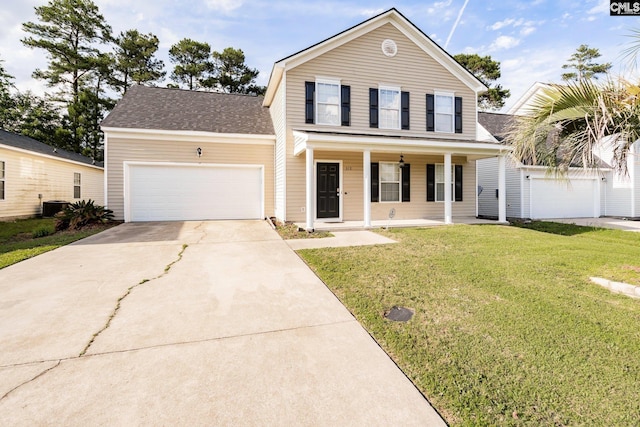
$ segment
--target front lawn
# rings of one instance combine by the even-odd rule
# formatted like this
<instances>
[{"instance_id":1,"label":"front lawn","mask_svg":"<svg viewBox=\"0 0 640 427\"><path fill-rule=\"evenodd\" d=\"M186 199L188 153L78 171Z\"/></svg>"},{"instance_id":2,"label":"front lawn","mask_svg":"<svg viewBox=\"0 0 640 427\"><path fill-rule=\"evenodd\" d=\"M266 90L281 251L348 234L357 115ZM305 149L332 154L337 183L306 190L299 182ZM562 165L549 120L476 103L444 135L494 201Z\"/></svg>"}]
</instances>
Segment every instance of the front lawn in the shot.
<instances>
[{"instance_id":1,"label":"front lawn","mask_svg":"<svg viewBox=\"0 0 640 427\"><path fill-rule=\"evenodd\" d=\"M640 301L611 293L589 281L590 276L636 280L640 274L640 234L620 231L537 224L541 230L489 225L462 225L425 229L394 229L383 233L400 242L392 245L304 250L299 253L396 362L451 425L637 425L640 419ZM408 323L390 322L382 314L395 305L411 308L416 314Z\"/></svg>"},{"instance_id":2,"label":"front lawn","mask_svg":"<svg viewBox=\"0 0 640 427\"><path fill-rule=\"evenodd\" d=\"M115 225L115 223L96 225L80 230L55 231L55 218L34 218L9 222L0 222L0 269L40 254L57 248L97 233Z\"/></svg>"}]
</instances>

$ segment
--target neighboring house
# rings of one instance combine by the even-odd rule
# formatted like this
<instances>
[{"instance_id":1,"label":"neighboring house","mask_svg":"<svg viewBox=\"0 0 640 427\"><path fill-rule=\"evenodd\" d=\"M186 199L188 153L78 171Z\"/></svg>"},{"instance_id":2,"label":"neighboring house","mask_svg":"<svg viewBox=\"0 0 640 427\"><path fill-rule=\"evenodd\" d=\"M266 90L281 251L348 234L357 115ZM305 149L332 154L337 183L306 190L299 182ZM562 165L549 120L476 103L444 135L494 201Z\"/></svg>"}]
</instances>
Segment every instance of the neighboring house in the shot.
<instances>
[{"instance_id":1,"label":"neighboring house","mask_svg":"<svg viewBox=\"0 0 640 427\"><path fill-rule=\"evenodd\" d=\"M613 151L610 142L606 139L601 141L595 152L600 164L597 170L576 167L570 168L565 176L557 177L544 166L525 165L511 158L507 159L506 178L506 209L508 218L546 219L563 218L593 218L604 216L635 218L640 217L640 169L639 144L634 144L627 163L628 175L621 175L612 169L613 159ZM494 159L486 159L478 162L478 183L479 187L478 206L478 216L491 218L498 217L498 162ZM479 113L479 123L491 133L498 141L502 140L513 116L526 114L532 100L549 85L536 82L510 110L511 114Z\"/></svg>"},{"instance_id":2,"label":"neighboring house","mask_svg":"<svg viewBox=\"0 0 640 427\"><path fill-rule=\"evenodd\" d=\"M367 228L372 220L385 220L393 207L398 219L439 219L451 224L455 217L476 217L476 163L478 159L498 157L498 170L505 172L504 155L510 150L477 125L477 94L487 89L484 85L395 9L391 9L343 32L275 63L264 98L234 95L139 87L130 89L102 124L106 137L107 206L127 221L196 219L251 218L274 216L280 220L302 222L311 230L316 222L356 221ZM500 219L504 220L506 206L502 203Z\"/></svg>"},{"instance_id":3,"label":"neighboring house","mask_svg":"<svg viewBox=\"0 0 640 427\"><path fill-rule=\"evenodd\" d=\"M91 158L44 144L28 137L0 130L0 219L5 220L24 217L31 217L42 213L42 203L51 200L59 200L71 202L92 199L98 204L104 204L104 177L102 165L95 165Z\"/></svg>"}]
</instances>

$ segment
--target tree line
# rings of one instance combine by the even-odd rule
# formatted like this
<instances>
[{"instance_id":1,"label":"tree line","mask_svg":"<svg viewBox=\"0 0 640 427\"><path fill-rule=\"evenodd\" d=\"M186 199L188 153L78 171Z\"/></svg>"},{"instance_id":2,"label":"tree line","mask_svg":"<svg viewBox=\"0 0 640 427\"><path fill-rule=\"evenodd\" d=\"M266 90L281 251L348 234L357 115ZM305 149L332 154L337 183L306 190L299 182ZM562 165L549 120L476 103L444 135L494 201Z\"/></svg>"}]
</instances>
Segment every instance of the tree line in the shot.
<instances>
[{"instance_id":1,"label":"tree line","mask_svg":"<svg viewBox=\"0 0 640 427\"><path fill-rule=\"evenodd\" d=\"M156 57L159 45L159 38L151 33L145 34L133 29L115 35L93 0L51 0L48 4L34 8L38 22L26 22L21 27L29 35L21 40L24 45L45 51L48 58L48 68L34 70L33 78L45 81L52 91L43 97L15 90L14 77L8 74L0 58L0 128L25 135L50 145L86 155L98 161L103 159L103 136L98 125L132 84L157 85L167 76L164 62ZM185 38L170 47L169 58L173 66L167 87L258 95L263 94L266 88L254 84L259 71L246 65L244 51L229 46L220 52L212 51L210 44Z\"/></svg>"}]
</instances>

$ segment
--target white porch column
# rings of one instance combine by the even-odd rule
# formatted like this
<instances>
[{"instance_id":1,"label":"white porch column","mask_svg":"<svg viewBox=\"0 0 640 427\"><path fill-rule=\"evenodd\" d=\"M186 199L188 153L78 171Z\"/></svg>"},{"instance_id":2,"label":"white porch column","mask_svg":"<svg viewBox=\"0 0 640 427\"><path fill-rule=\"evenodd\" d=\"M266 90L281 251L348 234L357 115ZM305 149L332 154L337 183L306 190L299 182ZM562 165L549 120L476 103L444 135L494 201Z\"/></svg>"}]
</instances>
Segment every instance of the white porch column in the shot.
<instances>
[{"instance_id":1,"label":"white porch column","mask_svg":"<svg viewBox=\"0 0 640 427\"><path fill-rule=\"evenodd\" d=\"M500 155L498 158L499 162L498 169L498 215L498 222L506 222L506 159L504 155Z\"/></svg>"},{"instance_id":2,"label":"white porch column","mask_svg":"<svg viewBox=\"0 0 640 427\"><path fill-rule=\"evenodd\" d=\"M306 150L306 205L306 231L313 231L314 227L314 156L313 148L307 147Z\"/></svg>"},{"instance_id":3,"label":"white porch column","mask_svg":"<svg viewBox=\"0 0 640 427\"><path fill-rule=\"evenodd\" d=\"M446 153L444 157L444 210L445 224L452 224L452 183L451 179L452 171L452 157L450 153Z\"/></svg>"},{"instance_id":4,"label":"white porch column","mask_svg":"<svg viewBox=\"0 0 640 427\"><path fill-rule=\"evenodd\" d=\"M371 228L371 178L370 151L366 149L363 153L363 183L364 187L363 190L364 198L363 202L364 216L363 214L365 228Z\"/></svg>"}]
</instances>

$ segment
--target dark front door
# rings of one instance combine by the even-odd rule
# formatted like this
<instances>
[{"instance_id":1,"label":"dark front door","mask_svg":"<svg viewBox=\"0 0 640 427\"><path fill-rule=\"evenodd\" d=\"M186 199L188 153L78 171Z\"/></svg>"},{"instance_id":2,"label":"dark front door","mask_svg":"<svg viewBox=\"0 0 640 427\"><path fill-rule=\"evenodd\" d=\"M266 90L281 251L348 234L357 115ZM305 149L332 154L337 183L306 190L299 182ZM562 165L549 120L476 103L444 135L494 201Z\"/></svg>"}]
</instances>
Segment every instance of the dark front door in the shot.
<instances>
[{"instance_id":1,"label":"dark front door","mask_svg":"<svg viewBox=\"0 0 640 427\"><path fill-rule=\"evenodd\" d=\"M316 202L317 212L317 218L339 218L340 214L339 209L339 163L317 163L317 198Z\"/></svg>"}]
</instances>

